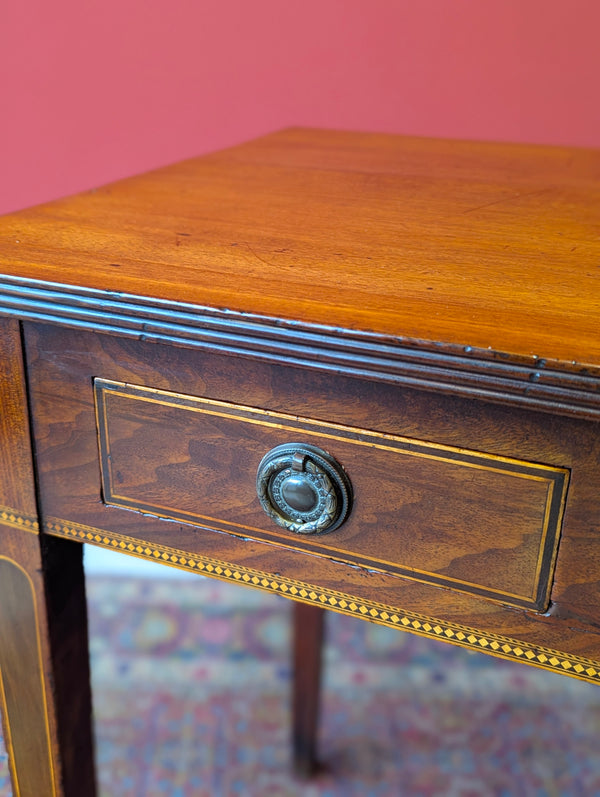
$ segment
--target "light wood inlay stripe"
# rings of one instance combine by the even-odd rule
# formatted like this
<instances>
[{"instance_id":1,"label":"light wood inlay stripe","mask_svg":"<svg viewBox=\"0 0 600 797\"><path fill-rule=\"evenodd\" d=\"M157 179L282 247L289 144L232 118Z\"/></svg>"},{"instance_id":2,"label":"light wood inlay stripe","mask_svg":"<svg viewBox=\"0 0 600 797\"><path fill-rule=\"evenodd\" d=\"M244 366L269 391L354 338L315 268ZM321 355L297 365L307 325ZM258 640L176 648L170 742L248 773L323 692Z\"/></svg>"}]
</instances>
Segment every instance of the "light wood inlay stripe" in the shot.
<instances>
[{"instance_id":1,"label":"light wood inlay stripe","mask_svg":"<svg viewBox=\"0 0 600 797\"><path fill-rule=\"evenodd\" d=\"M34 533L39 533L39 526L37 517L24 513L19 510L13 508L0 505L0 524L5 525Z\"/></svg>"},{"instance_id":2,"label":"light wood inlay stripe","mask_svg":"<svg viewBox=\"0 0 600 797\"><path fill-rule=\"evenodd\" d=\"M402 629L426 637L443 640L472 650L483 651L501 658L520 661L553 671L571 675L579 679L600 684L600 661L576 656L496 634L485 633L470 627L406 611L400 608L364 599L348 594L250 568L236 565L196 554L190 554L171 547L143 541L113 532L55 518L46 518L43 529L50 534L124 552L140 558L161 562L170 566L226 581L254 587L342 613L360 617L379 624Z\"/></svg>"}]
</instances>

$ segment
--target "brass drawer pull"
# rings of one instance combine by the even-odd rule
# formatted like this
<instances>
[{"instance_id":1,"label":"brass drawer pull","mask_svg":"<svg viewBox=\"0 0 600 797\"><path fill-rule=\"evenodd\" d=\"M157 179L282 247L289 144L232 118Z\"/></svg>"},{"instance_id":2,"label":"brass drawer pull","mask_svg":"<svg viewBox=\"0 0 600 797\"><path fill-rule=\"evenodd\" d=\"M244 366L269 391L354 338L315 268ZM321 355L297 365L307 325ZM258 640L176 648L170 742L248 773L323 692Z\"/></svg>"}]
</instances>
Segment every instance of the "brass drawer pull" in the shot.
<instances>
[{"instance_id":1,"label":"brass drawer pull","mask_svg":"<svg viewBox=\"0 0 600 797\"><path fill-rule=\"evenodd\" d=\"M275 447L261 460L257 473L257 493L263 509L277 524L288 530L303 534L315 534L332 531L343 523L351 510L352 498L352 489L350 481L343 468L330 454L314 446L300 443L290 443Z\"/></svg>"}]
</instances>

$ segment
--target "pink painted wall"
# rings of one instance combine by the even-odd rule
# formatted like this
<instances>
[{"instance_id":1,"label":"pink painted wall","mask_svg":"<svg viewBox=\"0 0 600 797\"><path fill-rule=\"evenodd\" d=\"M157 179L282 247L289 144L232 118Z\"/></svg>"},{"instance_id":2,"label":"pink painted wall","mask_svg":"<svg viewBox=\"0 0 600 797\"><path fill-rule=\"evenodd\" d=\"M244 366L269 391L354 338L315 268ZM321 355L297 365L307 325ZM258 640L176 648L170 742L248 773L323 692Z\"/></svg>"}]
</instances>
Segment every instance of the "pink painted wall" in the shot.
<instances>
[{"instance_id":1,"label":"pink painted wall","mask_svg":"<svg viewBox=\"0 0 600 797\"><path fill-rule=\"evenodd\" d=\"M237 142L290 124L442 136L600 146L600 1L591 0L4 0L0 17L0 211L8 211Z\"/></svg>"}]
</instances>

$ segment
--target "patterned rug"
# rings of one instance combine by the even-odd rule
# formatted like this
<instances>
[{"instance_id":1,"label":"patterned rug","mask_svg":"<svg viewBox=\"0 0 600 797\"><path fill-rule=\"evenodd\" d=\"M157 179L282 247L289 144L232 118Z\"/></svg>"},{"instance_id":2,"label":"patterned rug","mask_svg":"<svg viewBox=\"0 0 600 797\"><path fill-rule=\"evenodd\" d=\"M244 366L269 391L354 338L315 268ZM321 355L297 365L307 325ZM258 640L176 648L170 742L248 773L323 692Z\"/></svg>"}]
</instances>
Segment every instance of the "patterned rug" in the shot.
<instances>
[{"instance_id":1,"label":"patterned rug","mask_svg":"<svg viewBox=\"0 0 600 797\"><path fill-rule=\"evenodd\" d=\"M590 797L600 796L600 690L589 684L338 615L329 614L320 745L321 773L308 783L297 782L290 773L289 724L289 603L283 598L208 580L157 581L96 577L88 582L100 795L104 797L402 797ZM0 753L0 796L11 795L3 747Z\"/></svg>"}]
</instances>

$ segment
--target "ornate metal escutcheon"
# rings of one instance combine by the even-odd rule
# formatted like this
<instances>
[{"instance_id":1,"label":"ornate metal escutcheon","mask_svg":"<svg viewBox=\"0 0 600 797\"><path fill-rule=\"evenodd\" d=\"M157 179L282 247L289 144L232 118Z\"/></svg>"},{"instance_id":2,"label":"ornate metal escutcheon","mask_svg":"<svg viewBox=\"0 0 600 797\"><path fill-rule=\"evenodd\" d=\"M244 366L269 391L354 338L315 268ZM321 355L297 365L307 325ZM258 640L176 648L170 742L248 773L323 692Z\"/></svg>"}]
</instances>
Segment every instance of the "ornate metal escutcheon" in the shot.
<instances>
[{"instance_id":1,"label":"ornate metal escutcheon","mask_svg":"<svg viewBox=\"0 0 600 797\"><path fill-rule=\"evenodd\" d=\"M349 479L341 465L326 451L311 445L300 443L289 443L272 448L260 462L257 473L257 493L263 509L277 524L288 530L303 534L315 534L333 531L343 523L350 513L352 502L352 487Z\"/></svg>"}]
</instances>

